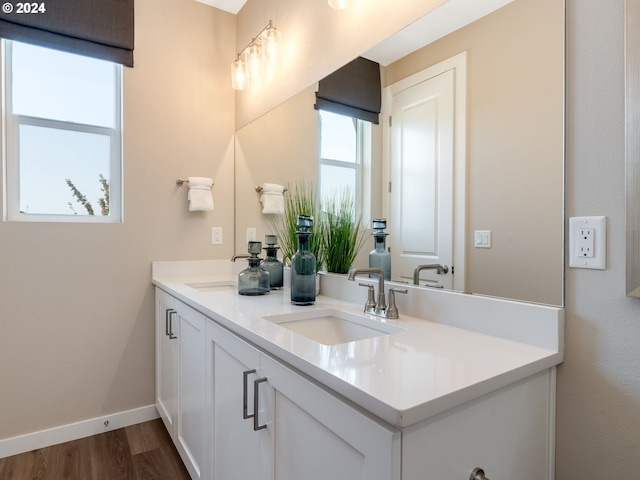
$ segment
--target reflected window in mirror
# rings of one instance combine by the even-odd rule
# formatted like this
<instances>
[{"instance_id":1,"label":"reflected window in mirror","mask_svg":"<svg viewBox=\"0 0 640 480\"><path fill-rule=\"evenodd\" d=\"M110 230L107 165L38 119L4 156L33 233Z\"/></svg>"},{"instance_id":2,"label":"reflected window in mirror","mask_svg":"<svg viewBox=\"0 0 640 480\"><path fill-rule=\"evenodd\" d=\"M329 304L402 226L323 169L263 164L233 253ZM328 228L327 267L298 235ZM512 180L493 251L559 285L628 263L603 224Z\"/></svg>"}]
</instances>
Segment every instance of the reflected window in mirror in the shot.
<instances>
[{"instance_id":1,"label":"reflected window in mirror","mask_svg":"<svg viewBox=\"0 0 640 480\"><path fill-rule=\"evenodd\" d=\"M320 150L319 171L319 191L321 201L337 194L348 190L354 193L354 201L358 214L362 208L363 185L362 178L362 165L368 162L363 158L368 149L363 148L363 139L369 136L365 134L372 127L369 122L319 109L320 120L319 125Z\"/></svg>"}]
</instances>

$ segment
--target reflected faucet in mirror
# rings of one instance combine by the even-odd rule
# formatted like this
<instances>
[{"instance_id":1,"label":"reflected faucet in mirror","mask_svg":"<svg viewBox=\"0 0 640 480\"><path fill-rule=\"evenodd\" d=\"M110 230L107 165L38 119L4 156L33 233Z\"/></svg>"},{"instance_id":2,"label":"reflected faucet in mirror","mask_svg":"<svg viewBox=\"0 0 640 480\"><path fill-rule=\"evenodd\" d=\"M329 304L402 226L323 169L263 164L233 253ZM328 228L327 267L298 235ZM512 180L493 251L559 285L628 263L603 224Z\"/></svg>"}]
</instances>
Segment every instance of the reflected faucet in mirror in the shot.
<instances>
[{"instance_id":1,"label":"reflected faucet in mirror","mask_svg":"<svg viewBox=\"0 0 640 480\"><path fill-rule=\"evenodd\" d=\"M426 264L424 265L419 265L415 267L413 277L413 281L414 285L419 285L419 281L420 273L423 270L433 269L437 271L435 272L440 275L442 274L446 274L450 271L447 265L433 264Z\"/></svg>"}]
</instances>

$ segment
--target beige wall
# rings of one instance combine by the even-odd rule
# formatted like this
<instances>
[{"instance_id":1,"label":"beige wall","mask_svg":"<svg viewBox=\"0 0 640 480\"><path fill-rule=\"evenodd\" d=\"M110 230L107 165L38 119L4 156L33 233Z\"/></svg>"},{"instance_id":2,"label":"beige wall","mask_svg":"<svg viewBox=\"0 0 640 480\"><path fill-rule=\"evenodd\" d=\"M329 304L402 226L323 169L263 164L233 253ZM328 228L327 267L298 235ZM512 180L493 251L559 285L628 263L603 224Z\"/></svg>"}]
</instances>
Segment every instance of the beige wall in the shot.
<instances>
[{"instance_id":1,"label":"beige wall","mask_svg":"<svg viewBox=\"0 0 640 480\"><path fill-rule=\"evenodd\" d=\"M109 225L84 224L0 223L0 276L0 439L148 405L154 404L154 302L150 264L155 260L229 258L233 250L233 162L234 96L229 84L228 69L219 68L233 61L235 40L235 17L192 0L136 0L135 68L124 70L124 224ZM190 176L213 176L216 211L188 213L185 187L176 188L175 179ZM211 226L223 226L226 243L222 246L211 246Z\"/></svg>"},{"instance_id":2,"label":"beige wall","mask_svg":"<svg viewBox=\"0 0 640 480\"><path fill-rule=\"evenodd\" d=\"M625 200L624 153L624 0L567 0L567 140L567 216L607 215L607 269L603 271L575 269L567 269L566 294L566 357L558 372L557 431L557 480L575 480L590 478L622 479L638 477L640 438L640 382L638 374L640 362L640 300L625 297Z\"/></svg>"},{"instance_id":3,"label":"beige wall","mask_svg":"<svg viewBox=\"0 0 640 480\"><path fill-rule=\"evenodd\" d=\"M385 70L385 84L389 85L464 51L467 52L467 259L466 291L556 305L561 305L563 298L562 250L563 210L563 66L564 4L558 0L518 0L458 31L388 66ZM492 230L492 249L473 248L474 230Z\"/></svg>"}]
</instances>

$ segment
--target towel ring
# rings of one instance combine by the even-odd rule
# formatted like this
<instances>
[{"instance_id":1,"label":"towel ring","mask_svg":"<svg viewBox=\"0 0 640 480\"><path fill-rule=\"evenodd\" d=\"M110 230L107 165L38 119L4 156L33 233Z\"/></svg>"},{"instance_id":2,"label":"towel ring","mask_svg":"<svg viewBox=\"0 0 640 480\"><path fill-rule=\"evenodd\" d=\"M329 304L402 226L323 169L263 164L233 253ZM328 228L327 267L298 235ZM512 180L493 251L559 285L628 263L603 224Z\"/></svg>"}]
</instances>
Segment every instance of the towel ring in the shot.
<instances>
[{"instance_id":1,"label":"towel ring","mask_svg":"<svg viewBox=\"0 0 640 480\"><path fill-rule=\"evenodd\" d=\"M188 180L182 179L183 178L179 178L176 180L176 184L177 186L181 186L186 183L187 184L188 184ZM214 184L215 183L212 183L212 187Z\"/></svg>"},{"instance_id":2,"label":"towel ring","mask_svg":"<svg viewBox=\"0 0 640 480\"><path fill-rule=\"evenodd\" d=\"M256 186L255 189L256 192L261 193L263 191L263 187L261 186ZM287 187L283 188L283 193L287 191Z\"/></svg>"}]
</instances>

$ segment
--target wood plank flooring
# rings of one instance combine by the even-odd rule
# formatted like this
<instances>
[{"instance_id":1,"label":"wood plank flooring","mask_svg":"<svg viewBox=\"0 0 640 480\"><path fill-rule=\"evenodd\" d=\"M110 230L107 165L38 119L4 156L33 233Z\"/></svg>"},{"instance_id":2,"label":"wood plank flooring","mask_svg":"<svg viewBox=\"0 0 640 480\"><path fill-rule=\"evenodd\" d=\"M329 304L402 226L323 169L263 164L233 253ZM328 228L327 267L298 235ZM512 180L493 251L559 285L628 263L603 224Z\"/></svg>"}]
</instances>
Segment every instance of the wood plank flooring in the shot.
<instances>
[{"instance_id":1,"label":"wood plank flooring","mask_svg":"<svg viewBox=\"0 0 640 480\"><path fill-rule=\"evenodd\" d=\"M103 433L98 435L32 451L22 454L0 459L0 480L191 480L161 420L155 420Z\"/></svg>"}]
</instances>

